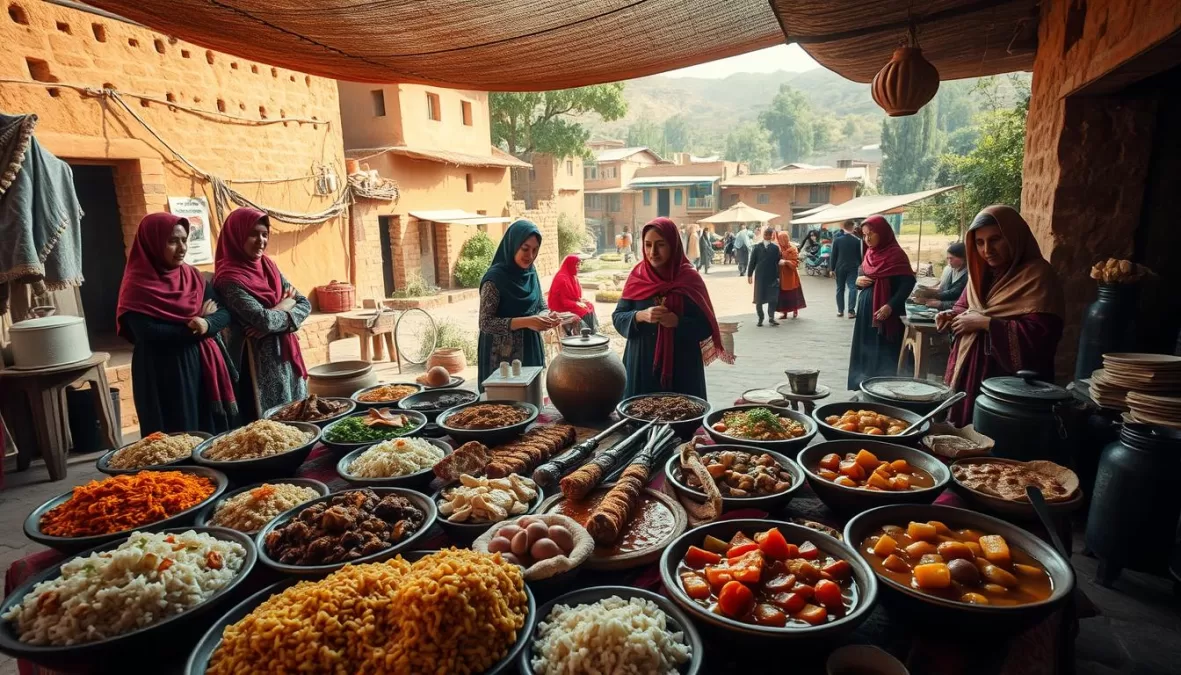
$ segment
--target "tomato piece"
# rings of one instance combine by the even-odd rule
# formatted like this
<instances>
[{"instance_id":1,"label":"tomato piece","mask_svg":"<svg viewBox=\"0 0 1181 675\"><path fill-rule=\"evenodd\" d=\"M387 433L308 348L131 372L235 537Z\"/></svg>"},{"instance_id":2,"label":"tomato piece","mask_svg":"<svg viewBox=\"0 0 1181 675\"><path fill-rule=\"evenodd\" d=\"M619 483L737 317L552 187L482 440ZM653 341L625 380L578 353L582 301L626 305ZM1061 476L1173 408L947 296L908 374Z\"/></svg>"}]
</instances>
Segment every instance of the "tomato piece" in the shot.
<instances>
[{"instance_id":1,"label":"tomato piece","mask_svg":"<svg viewBox=\"0 0 1181 675\"><path fill-rule=\"evenodd\" d=\"M852 568L850 563L845 560L836 560L822 568L822 571L826 573L832 578L843 580L852 577Z\"/></svg>"},{"instance_id":2,"label":"tomato piece","mask_svg":"<svg viewBox=\"0 0 1181 675\"><path fill-rule=\"evenodd\" d=\"M788 544L781 532L776 528L771 528L763 534L763 538L759 544L759 550L768 557L778 560L785 560L792 557Z\"/></svg>"},{"instance_id":3,"label":"tomato piece","mask_svg":"<svg viewBox=\"0 0 1181 675\"><path fill-rule=\"evenodd\" d=\"M759 549L759 545L753 541L747 541L749 542L732 545L725 556L730 559L741 557L748 553Z\"/></svg>"},{"instance_id":4,"label":"tomato piece","mask_svg":"<svg viewBox=\"0 0 1181 675\"><path fill-rule=\"evenodd\" d=\"M755 622L761 625L766 625L782 627L786 625L787 621L787 615L775 606L768 604L758 604L755 608L753 614Z\"/></svg>"},{"instance_id":5,"label":"tomato piece","mask_svg":"<svg viewBox=\"0 0 1181 675\"><path fill-rule=\"evenodd\" d=\"M739 531L733 535L729 543L731 548L742 544L757 543L743 532Z\"/></svg>"},{"instance_id":6,"label":"tomato piece","mask_svg":"<svg viewBox=\"0 0 1181 675\"><path fill-rule=\"evenodd\" d=\"M706 578L709 584L713 589L718 590L727 583L733 580L733 576L731 570L723 566L714 566L705 568Z\"/></svg>"},{"instance_id":7,"label":"tomato piece","mask_svg":"<svg viewBox=\"0 0 1181 675\"><path fill-rule=\"evenodd\" d=\"M798 557L808 560L813 560L818 558L820 554L819 549L810 541L806 541L800 545L799 544Z\"/></svg>"},{"instance_id":8,"label":"tomato piece","mask_svg":"<svg viewBox=\"0 0 1181 675\"><path fill-rule=\"evenodd\" d=\"M809 601L815 598L815 590L813 586L807 584L799 583L791 591L800 595Z\"/></svg>"},{"instance_id":9,"label":"tomato piece","mask_svg":"<svg viewBox=\"0 0 1181 675\"><path fill-rule=\"evenodd\" d=\"M684 564L689 567L695 569L701 569L708 565L713 565L718 563L722 560L720 555L694 546L690 546L684 558Z\"/></svg>"},{"instance_id":10,"label":"tomato piece","mask_svg":"<svg viewBox=\"0 0 1181 675\"><path fill-rule=\"evenodd\" d=\"M795 614L795 618L799 619L813 625L819 625L825 622L827 618L827 611L824 607L808 604L799 612Z\"/></svg>"},{"instance_id":11,"label":"tomato piece","mask_svg":"<svg viewBox=\"0 0 1181 675\"><path fill-rule=\"evenodd\" d=\"M738 581L730 581L725 584L718 596L718 602L719 610L725 615L736 619L740 619L748 614L755 607L755 598L753 592L746 586Z\"/></svg>"},{"instance_id":12,"label":"tomato piece","mask_svg":"<svg viewBox=\"0 0 1181 675\"><path fill-rule=\"evenodd\" d=\"M794 592L785 593L781 592L772 596L771 601L786 612L793 615L797 613L804 608L807 604L808 599L802 594Z\"/></svg>"},{"instance_id":13,"label":"tomato piece","mask_svg":"<svg viewBox=\"0 0 1181 675\"><path fill-rule=\"evenodd\" d=\"M701 600L708 599L712 593L711 588L708 582L696 574L688 573L681 576L681 581L682 587L686 594L691 598Z\"/></svg>"},{"instance_id":14,"label":"tomato piece","mask_svg":"<svg viewBox=\"0 0 1181 675\"><path fill-rule=\"evenodd\" d=\"M739 581L747 583L757 584L761 579L764 562L762 554L757 551L751 551L746 554L738 558L733 558L728 561L728 565L733 579Z\"/></svg>"},{"instance_id":15,"label":"tomato piece","mask_svg":"<svg viewBox=\"0 0 1181 675\"><path fill-rule=\"evenodd\" d=\"M765 582L764 587L768 592L778 592L789 591L796 585L796 576L793 574L779 575L772 578Z\"/></svg>"},{"instance_id":16,"label":"tomato piece","mask_svg":"<svg viewBox=\"0 0 1181 675\"><path fill-rule=\"evenodd\" d=\"M822 605L829 608L843 608L843 599L840 586L835 582L827 580L820 580L815 587L815 599Z\"/></svg>"}]
</instances>

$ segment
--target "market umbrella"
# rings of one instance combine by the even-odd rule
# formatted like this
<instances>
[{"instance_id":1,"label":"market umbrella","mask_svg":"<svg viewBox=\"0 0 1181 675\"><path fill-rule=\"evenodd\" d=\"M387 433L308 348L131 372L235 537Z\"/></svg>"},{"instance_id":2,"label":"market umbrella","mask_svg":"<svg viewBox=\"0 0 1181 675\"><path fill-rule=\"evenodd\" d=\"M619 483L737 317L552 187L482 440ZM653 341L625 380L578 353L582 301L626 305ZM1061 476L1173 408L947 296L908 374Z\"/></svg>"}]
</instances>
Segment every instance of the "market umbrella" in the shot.
<instances>
[{"instance_id":1,"label":"market umbrella","mask_svg":"<svg viewBox=\"0 0 1181 675\"><path fill-rule=\"evenodd\" d=\"M765 223L772 219L777 218L780 214L763 211L749 206L741 201L731 207L710 217L703 219L699 222L714 223L739 223L756 222Z\"/></svg>"}]
</instances>

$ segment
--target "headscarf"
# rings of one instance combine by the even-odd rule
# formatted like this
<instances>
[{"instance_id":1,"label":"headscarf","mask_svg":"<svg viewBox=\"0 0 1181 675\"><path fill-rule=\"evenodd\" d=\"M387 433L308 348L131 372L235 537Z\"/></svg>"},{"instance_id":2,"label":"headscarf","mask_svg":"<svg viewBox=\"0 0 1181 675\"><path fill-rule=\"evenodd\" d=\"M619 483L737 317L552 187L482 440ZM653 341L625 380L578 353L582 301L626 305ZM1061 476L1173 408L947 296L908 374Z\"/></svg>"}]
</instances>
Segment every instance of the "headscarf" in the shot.
<instances>
[{"instance_id":1,"label":"headscarf","mask_svg":"<svg viewBox=\"0 0 1181 675\"><path fill-rule=\"evenodd\" d=\"M516 253L529 237L536 236L540 244L542 237L540 231L534 223L525 219L518 219L512 223L503 236L494 255L491 265L481 280L481 286L487 282L493 282L499 293L498 317L509 318L528 316L538 313L541 309L543 299L538 276L534 265L524 270L515 261Z\"/></svg>"},{"instance_id":2,"label":"headscarf","mask_svg":"<svg viewBox=\"0 0 1181 675\"><path fill-rule=\"evenodd\" d=\"M186 219L167 213L153 213L141 219L125 268L117 303L117 328L119 335L133 342L135 336L123 325L122 316L128 312L135 312L160 320L183 324L201 315L206 285L205 279L197 268L183 263L175 269L168 269L164 263L165 247L176 225L182 225L187 233L190 226ZM219 404L231 415L237 413L233 383L220 345L212 333L197 342L205 392L216 409Z\"/></svg>"},{"instance_id":3,"label":"headscarf","mask_svg":"<svg viewBox=\"0 0 1181 675\"><path fill-rule=\"evenodd\" d=\"M874 215L863 221L862 228L872 230L878 237L877 245L866 250L861 266L862 274L874 280L872 291L872 314L888 303L891 293L887 278L895 276L915 276L908 257L897 241L894 231L881 215ZM893 336L902 329L901 319L895 312L885 322L873 321L880 332L888 336Z\"/></svg>"},{"instance_id":4,"label":"headscarf","mask_svg":"<svg viewBox=\"0 0 1181 675\"><path fill-rule=\"evenodd\" d=\"M788 261L788 265L780 266L780 290L791 290L799 286L798 273L799 253L786 232L781 231L776 234L781 256L781 261Z\"/></svg>"},{"instance_id":5,"label":"headscarf","mask_svg":"<svg viewBox=\"0 0 1181 675\"><path fill-rule=\"evenodd\" d=\"M676 225L669 218L657 217L643 227L641 239L649 229L656 229L670 248L670 261L662 271L654 268L646 257L632 269L622 292L622 298L628 300L640 300L656 298L656 304L661 304L679 317L684 316L684 301L689 299L705 314L711 326L711 337L701 343L703 365L708 365L718 358L732 364L735 356L725 351L715 314L704 281L686 257ZM654 368L659 368L662 387L671 386L674 365L674 329L658 326Z\"/></svg>"},{"instance_id":6,"label":"headscarf","mask_svg":"<svg viewBox=\"0 0 1181 675\"><path fill-rule=\"evenodd\" d=\"M1015 209L1006 205L993 205L984 209L977 215L969 229L969 233L996 222L1011 251L1012 261L1008 269L998 277L980 254L972 239L967 240L966 253L969 278L966 297L969 310L984 314L992 318L1010 318L1035 313L1044 313L1063 318L1065 313L1063 291L1056 273L1050 264L1042 255L1038 244L1026 222ZM955 386L979 333L964 333L958 337L957 357L950 382Z\"/></svg>"},{"instance_id":7,"label":"headscarf","mask_svg":"<svg viewBox=\"0 0 1181 675\"><path fill-rule=\"evenodd\" d=\"M267 254L256 260L245 251L245 244L255 226L261 222L270 229L269 217L261 210L245 207L236 209L228 216L217 239L215 262L214 285L219 289L228 284L239 285L268 309L272 308L282 300L284 292L282 277L276 263ZM291 364L301 377L307 378L307 370L303 360L297 337L294 333L276 334L280 341L280 354Z\"/></svg>"},{"instance_id":8,"label":"headscarf","mask_svg":"<svg viewBox=\"0 0 1181 675\"><path fill-rule=\"evenodd\" d=\"M547 303L551 310L562 312L571 312L582 318L592 310L578 303L582 298L582 290L577 275L580 257L572 254L567 256L563 261L559 270L552 280Z\"/></svg>"}]
</instances>

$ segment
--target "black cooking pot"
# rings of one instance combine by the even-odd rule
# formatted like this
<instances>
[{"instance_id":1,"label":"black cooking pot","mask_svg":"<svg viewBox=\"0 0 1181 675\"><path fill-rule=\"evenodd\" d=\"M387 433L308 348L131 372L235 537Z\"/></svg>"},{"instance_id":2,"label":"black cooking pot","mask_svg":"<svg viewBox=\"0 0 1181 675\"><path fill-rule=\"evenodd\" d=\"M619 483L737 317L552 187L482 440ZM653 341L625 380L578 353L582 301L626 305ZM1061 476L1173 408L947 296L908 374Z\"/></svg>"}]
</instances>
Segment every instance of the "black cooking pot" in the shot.
<instances>
[{"instance_id":1,"label":"black cooking pot","mask_svg":"<svg viewBox=\"0 0 1181 675\"><path fill-rule=\"evenodd\" d=\"M995 440L993 455L1023 461L1039 459L1053 461L1066 465L1071 465L1067 444L1078 408L1072 395L1062 387L1036 379L1036 373L1029 371L1019 371L1016 377L1008 376L985 379L975 403L972 423L976 431Z\"/></svg>"}]
</instances>

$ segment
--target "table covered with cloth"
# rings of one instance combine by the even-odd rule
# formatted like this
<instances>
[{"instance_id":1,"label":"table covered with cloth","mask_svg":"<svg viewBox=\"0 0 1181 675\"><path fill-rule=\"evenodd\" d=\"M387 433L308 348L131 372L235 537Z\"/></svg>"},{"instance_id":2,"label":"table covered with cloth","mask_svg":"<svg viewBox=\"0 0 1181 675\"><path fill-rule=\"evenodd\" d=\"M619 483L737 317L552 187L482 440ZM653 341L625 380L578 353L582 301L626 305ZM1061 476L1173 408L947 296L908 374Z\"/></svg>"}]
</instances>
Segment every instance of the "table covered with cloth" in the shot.
<instances>
[{"instance_id":1,"label":"table covered with cloth","mask_svg":"<svg viewBox=\"0 0 1181 675\"><path fill-rule=\"evenodd\" d=\"M921 633L902 615L891 613L880 602L866 621L844 643L876 644L904 662L912 675L1050 675L1074 670L1060 662L1062 653L1073 654L1073 646L1063 650L1063 638L1073 644L1073 633L1064 636L1062 614L1057 613L1023 634L1008 639L989 635L961 635L957 627L949 626L946 634ZM712 675L746 675L764 672L770 655L765 645L740 645L699 625L705 644L705 670ZM774 520L810 520L841 530L846 521L824 506L807 485L800 488L790 503L774 513L749 508L724 513L722 519L763 518ZM568 591L597 586L630 586L664 593L657 562L633 569L613 571L582 570ZM814 645L797 642L774 643L778 659L790 659L792 673L823 675L826 655L838 645ZM336 473L337 456L320 444L299 469L296 476L320 480L335 492L352 487ZM64 561L66 556L50 549L21 558L9 567L5 581L6 594L40 572ZM258 563L250 575L208 619L208 624L250 595L284 577ZM184 641L168 645L164 662L156 661L146 672L162 675L180 675L190 652L202 636L197 630ZM452 545L437 524L418 548L432 550ZM67 675L66 671L51 670L23 660L18 662L20 675ZM554 407L546 405L536 421L541 425L562 420ZM935 503L964 508L964 503L948 489ZM649 486L675 497L661 473ZM579 427L580 440L599 430ZM104 672L97 669L89 671L70 671L69 675ZM554 598L538 594L538 606ZM125 664L115 672L128 673Z\"/></svg>"}]
</instances>

